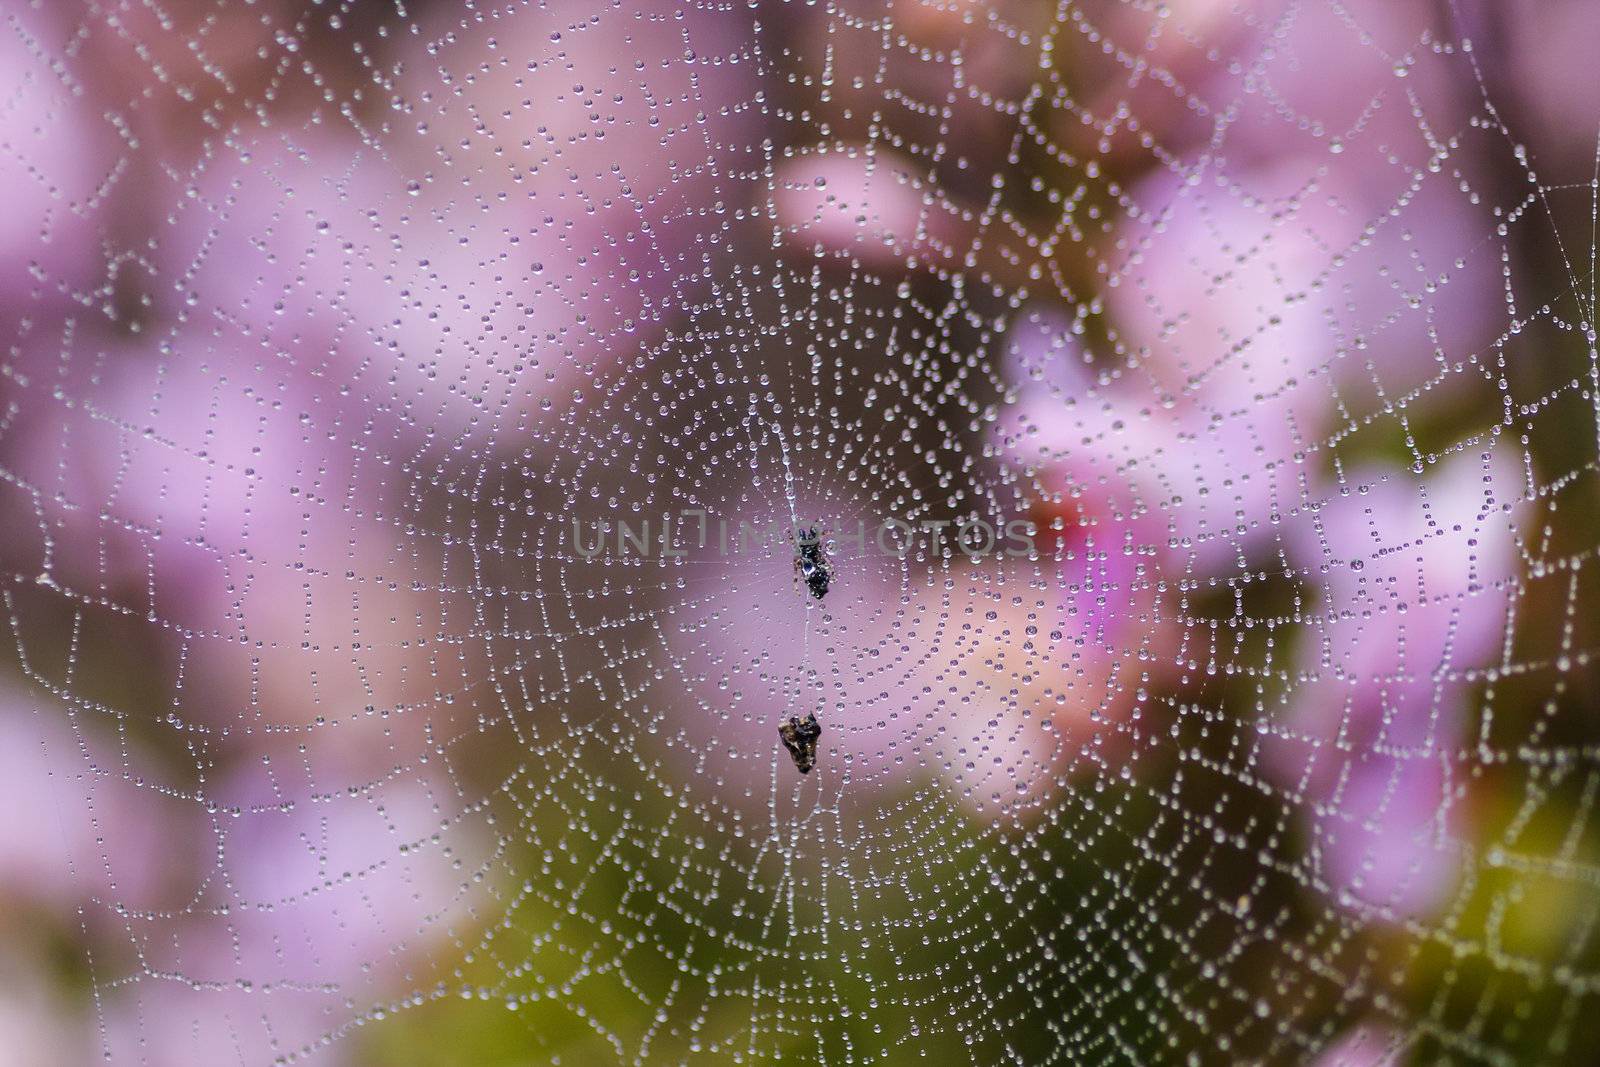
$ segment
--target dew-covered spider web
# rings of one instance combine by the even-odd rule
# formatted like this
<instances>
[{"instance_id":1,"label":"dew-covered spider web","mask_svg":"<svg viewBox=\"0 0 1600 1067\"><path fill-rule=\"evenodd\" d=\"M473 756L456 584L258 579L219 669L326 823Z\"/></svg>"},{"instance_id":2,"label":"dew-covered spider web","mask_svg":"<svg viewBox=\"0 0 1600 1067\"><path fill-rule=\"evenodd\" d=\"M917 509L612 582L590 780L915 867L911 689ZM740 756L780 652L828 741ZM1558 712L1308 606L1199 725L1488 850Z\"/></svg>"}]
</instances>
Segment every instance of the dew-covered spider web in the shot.
<instances>
[{"instance_id":1,"label":"dew-covered spider web","mask_svg":"<svg viewBox=\"0 0 1600 1067\"><path fill-rule=\"evenodd\" d=\"M1580 0L795 0L0 0L0 1043L22 1064L1227 1064L1592 1063L1600 1053L1600 567L1600 358L1596 346L1600 8Z\"/></svg>"}]
</instances>

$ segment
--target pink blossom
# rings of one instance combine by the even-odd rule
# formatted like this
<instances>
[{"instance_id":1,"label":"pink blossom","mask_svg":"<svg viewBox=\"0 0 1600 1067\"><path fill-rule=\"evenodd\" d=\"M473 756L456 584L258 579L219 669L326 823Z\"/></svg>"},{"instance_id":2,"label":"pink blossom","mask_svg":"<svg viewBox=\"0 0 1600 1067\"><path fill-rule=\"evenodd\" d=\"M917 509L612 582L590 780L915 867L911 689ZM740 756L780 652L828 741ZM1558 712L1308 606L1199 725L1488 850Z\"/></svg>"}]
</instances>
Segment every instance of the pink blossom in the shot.
<instances>
[{"instance_id":1,"label":"pink blossom","mask_svg":"<svg viewBox=\"0 0 1600 1067\"><path fill-rule=\"evenodd\" d=\"M893 150L879 147L821 151L788 160L778 169L773 208L781 238L798 247L848 257L852 265L883 271L944 266L958 268L976 232L975 214L950 201L910 160Z\"/></svg>"},{"instance_id":2,"label":"pink blossom","mask_svg":"<svg viewBox=\"0 0 1600 1067\"><path fill-rule=\"evenodd\" d=\"M0 154L0 193L7 208L0 216L0 319L8 344L75 308L92 307L102 298L102 247L99 237L107 196L122 171L111 129L95 117L93 107L75 73L54 62L70 32L50 13L8 0L0 6Z\"/></svg>"},{"instance_id":3,"label":"pink blossom","mask_svg":"<svg viewBox=\"0 0 1600 1067\"><path fill-rule=\"evenodd\" d=\"M141 751L125 742L120 750L107 742L119 725L107 712L76 707L8 685L0 688L0 723L8 740L0 749L0 788L7 817L0 821L0 896L57 911L60 918L75 925L85 921L99 933L118 925L117 915L127 909L150 909L169 902L169 864L179 856L170 849L164 826L181 835L189 809L181 797L162 795Z\"/></svg>"},{"instance_id":4,"label":"pink blossom","mask_svg":"<svg viewBox=\"0 0 1600 1067\"><path fill-rule=\"evenodd\" d=\"M1105 491L1114 482L1129 506L1166 515L1171 542L1203 572L1234 569L1272 542L1281 519L1316 493L1305 462L1317 459L1340 411L1347 416L1424 394L1440 396L1462 380L1491 324L1492 278L1483 272L1453 273L1440 248L1423 249L1383 213L1386 201L1349 204L1318 179L1297 188L1299 169L1286 164L1269 174L1246 174L1243 187L1221 177L1181 181L1163 175L1143 182L1130 194L1137 207L1117 226L1117 261L1108 271L1104 316L1113 333L1107 343L1088 343L1079 322L1062 311L1034 308L1011 332L1009 366L1020 385L1007 429L1015 457L1031 465L1056 464ZM1456 232L1446 194L1410 205L1425 214L1424 232ZM1414 308L1409 293L1423 293L1436 271L1452 277L1445 287ZM1366 232L1374 211L1381 218L1376 236Z\"/></svg>"},{"instance_id":5,"label":"pink blossom","mask_svg":"<svg viewBox=\"0 0 1600 1067\"><path fill-rule=\"evenodd\" d=\"M1421 479L1377 471L1352 472L1343 491L1290 527L1293 556L1323 580L1322 600L1300 645L1300 682L1291 690L1266 746L1267 766L1279 782L1307 799L1317 874L1329 893L1390 915L1419 915L1434 910L1453 888L1463 854L1464 819L1458 753L1471 742L1476 673L1496 662L1511 618L1511 592L1519 564L1520 471L1503 453L1468 450Z\"/></svg>"},{"instance_id":6,"label":"pink blossom","mask_svg":"<svg viewBox=\"0 0 1600 1067\"><path fill-rule=\"evenodd\" d=\"M1312 1067L1393 1067L1407 1061L1407 1046L1410 1042L1390 1026L1376 1022L1360 1024L1339 1037L1335 1043L1318 1054L1312 1062Z\"/></svg>"},{"instance_id":7,"label":"pink blossom","mask_svg":"<svg viewBox=\"0 0 1600 1067\"><path fill-rule=\"evenodd\" d=\"M462 825L452 816L453 794L422 778L375 785L350 794L327 779L314 788L299 784L297 768L264 764L258 772L240 770L222 784L215 798L222 816L215 825L215 865L203 869L203 893L184 914L160 918L138 932L138 972L107 984L106 1040L112 1057L163 1063L268 1062L282 1056L308 1054L307 1062L344 1062L353 1048L345 1036L361 1018L430 976L429 953L455 922L467 921L473 878L488 853L474 827Z\"/></svg>"}]
</instances>

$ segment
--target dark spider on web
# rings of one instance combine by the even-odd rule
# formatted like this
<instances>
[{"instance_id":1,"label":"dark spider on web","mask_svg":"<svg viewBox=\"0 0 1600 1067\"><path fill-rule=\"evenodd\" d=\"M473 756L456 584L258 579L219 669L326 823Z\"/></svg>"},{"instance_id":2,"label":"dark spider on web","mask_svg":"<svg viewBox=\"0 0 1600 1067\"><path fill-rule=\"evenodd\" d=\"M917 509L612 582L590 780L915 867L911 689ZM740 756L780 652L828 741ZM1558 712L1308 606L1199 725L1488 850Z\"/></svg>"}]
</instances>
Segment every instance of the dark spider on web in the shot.
<instances>
[{"instance_id":1,"label":"dark spider on web","mask_svg":"<svg viewBox=\"0 0 1600 1067\"><path fill-rule=\"evenodd\" d=\"M791 716L779 726L780 739L793 759L798 770L803 774L809 773L815 763L817 742L822 731L814 713L809 712L803 720L796 716Z\"/></svg>"},{"instance_id":2,"label":"dark spider on web","mask_svg":"<svg viewBox=\"0 0 1600 1067\"><path fill-rule=\"evenodd\" d=\"M820 600L827 594L831 581L831 566L823 549L823 534L819 534L817 527L813 526L798 536L795 560L795 566L811 595Z\"/></svg>"}]
</instances>

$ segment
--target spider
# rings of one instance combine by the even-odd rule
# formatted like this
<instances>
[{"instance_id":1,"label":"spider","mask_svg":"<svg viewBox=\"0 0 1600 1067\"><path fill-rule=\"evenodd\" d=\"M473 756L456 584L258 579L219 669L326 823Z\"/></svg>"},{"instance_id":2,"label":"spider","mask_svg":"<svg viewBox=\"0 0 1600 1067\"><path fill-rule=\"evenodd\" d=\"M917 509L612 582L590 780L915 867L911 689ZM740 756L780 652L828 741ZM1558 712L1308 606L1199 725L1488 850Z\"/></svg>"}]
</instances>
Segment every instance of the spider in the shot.
<instances>
[{"instance_id":1,"label":"spider","mask_svg":"<svg viewBox=\"0 0 1600 1067\"><path fill-rule=\"evenodd\" d=\"M817 740L822 732L814 713L809 712L803 720L796 716L791 716L779 726L780 739L794 761L800 773L807 774L815 764Z\"/></svg>"},{"instance_id":2,"label":"spider","mask_svg":"<svg viewBox=\"0 0 1600 1067\"><path fill-rule=\"evenodd\" d=\"M824 534L819 534L817 527L813 526L797 537L795 566L811 595L820 601L827 594L831 581L831 566L824 552L823 543Z\"/></svg>"}]
</instances>

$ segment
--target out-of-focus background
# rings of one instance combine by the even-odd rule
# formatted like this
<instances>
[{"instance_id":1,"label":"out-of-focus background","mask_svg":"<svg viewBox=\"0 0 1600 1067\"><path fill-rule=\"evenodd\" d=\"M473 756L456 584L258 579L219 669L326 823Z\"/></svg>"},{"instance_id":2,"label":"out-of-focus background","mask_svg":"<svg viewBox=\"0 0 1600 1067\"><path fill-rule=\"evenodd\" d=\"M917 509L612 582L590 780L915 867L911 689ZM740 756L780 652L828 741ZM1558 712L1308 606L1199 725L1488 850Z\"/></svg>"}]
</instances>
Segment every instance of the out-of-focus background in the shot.
<instances>
[{"instance_id":1,"label":"out-of-focus background","mask_svg":"<svg viewBox=\"0 0 1600 1067\"><path fill-rule=\"evenodd\" d=\"M1595 330L1600 243L1600 8L1584 0L833 0L731 3L642 0L0 0L0 1063L496 1065L626 1063L1593 1063L1600 1055L1599 701L1600 364ZM832 585L819 599L797 574L793 537L817 526ZM810 713L822 724L814 771L799 773L777 726Z\"/></svg>"}]
</instances>

